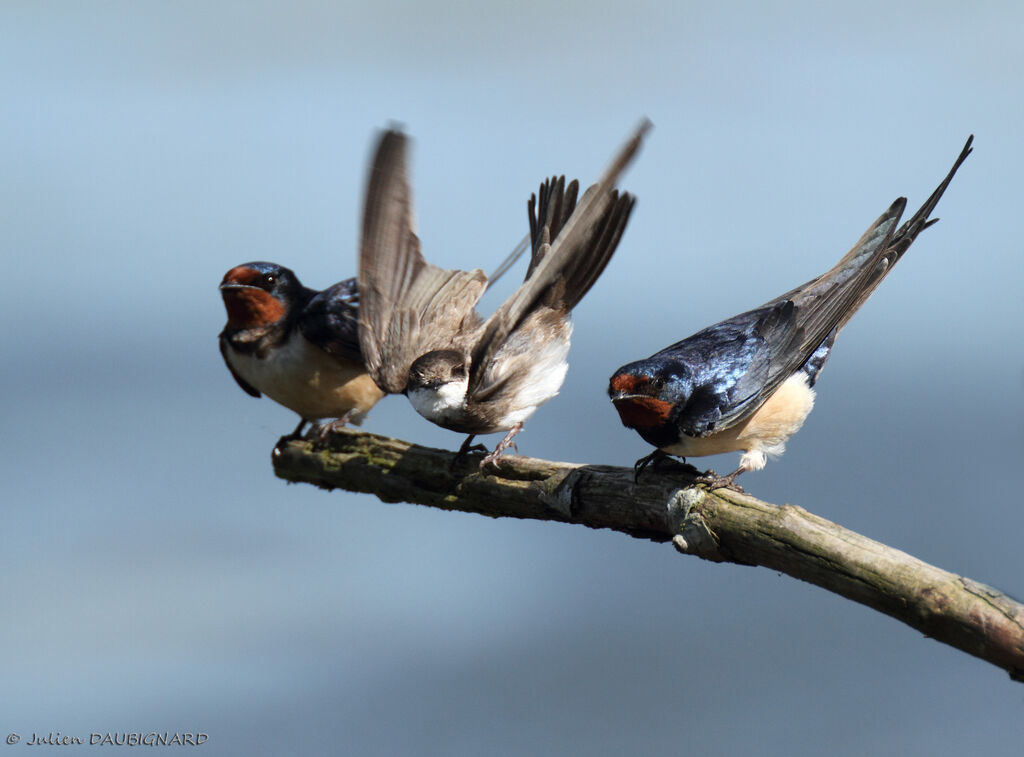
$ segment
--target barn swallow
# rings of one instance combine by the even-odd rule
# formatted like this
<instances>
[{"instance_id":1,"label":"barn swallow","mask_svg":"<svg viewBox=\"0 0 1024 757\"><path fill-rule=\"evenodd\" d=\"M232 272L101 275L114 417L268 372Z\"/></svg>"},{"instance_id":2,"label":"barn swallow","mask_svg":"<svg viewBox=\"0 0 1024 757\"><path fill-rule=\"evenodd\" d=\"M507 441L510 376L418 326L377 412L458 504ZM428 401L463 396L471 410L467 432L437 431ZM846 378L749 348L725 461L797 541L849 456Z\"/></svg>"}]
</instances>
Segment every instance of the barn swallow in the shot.
<instances>
[{"instance_id":1,"label":"barn swallow","mask_svg":"<svg viewBox=\"0 0 1024 757\"><path fill-rule=\"evenodd\" d=\"M638 150L649 123L643 123L600 180L577 202L578 184L560 177L546 181L528 203L532 255L525 281L485 322L474 310L488 280L481 271L446 270L426 263L412 225L412 199L406 172L406 136L392 129L381 136L367 191L359 269L361 301L359 337L368 370L380 388L389 393L405 393L419 414L443 428L469 435L455 459L463 457L475 435L506 431L506 436L481 463L481 469L499 457L535 410L558 393L567 371L571 331L570 311L594 284L615 251L635 202L632 196L612 190L616 181Z\"/></svg>"},{"instance_id":2,"label":"barn swallow","mask_svg":"<svg viewBox=\"0 0 1024 757\"><path fill-rule=\"evenodd\" d=\"M300 415L300 422L290 436L298 437L306 423L331 418L339 424L360 424L369 411L384 395L365 371L358 343L358 290L355 278L344 280L320 292L304 287L291 269L269 262L251 262L229 269L219 286L229 320L219 336L220 350L230 372L244 391L257 398L263 394Z\"/></svg>"},{"instance_id":3,"label":"barn swallow","mask_svg":"<svg viewBox=\"0 0 1024 757\"><path fill-rule=\"evenodd\" d=\"M657 450L635 463L636 476L648 464L668 454L687 458L742 450L738 469L722 478L709 471L698 479L715 487L731 485L740 473L765 467L767 456L782 455L787 440L799 429L813 407L815 383L831 351L836 336L912 244L919 233L939 219L928 219L956 172L971 151L972 134L945 179L912 217L897 229L907 201L899 197L833 268L816 278L756 308L709 327L642 360L620 367L611 378L608 393L624 425L635 430Z\"/></svg>"},{"instance_id":4,"label":"barn swallow","mask_svg":"<svg viewBox=\"0 0 1024 757\"><path fill-rule=\"evenodd\" d=\"M360 351L358 333L358 287L356 278L346 279L320 292L304 287L291 269L269 262L251 262L234 267L225 274L220 289L229 320L219 336L220 350L229 370L241 388L256 398L263 394L300 415L300 422L289 437L297 438L307 423L327 419L337 419L321 427L322 435L349 422L359 426L369 411L384 395L366 371ZM491 276L495 281L524 253L528 243L525 238Z\"/></svg>"}]
</instances>

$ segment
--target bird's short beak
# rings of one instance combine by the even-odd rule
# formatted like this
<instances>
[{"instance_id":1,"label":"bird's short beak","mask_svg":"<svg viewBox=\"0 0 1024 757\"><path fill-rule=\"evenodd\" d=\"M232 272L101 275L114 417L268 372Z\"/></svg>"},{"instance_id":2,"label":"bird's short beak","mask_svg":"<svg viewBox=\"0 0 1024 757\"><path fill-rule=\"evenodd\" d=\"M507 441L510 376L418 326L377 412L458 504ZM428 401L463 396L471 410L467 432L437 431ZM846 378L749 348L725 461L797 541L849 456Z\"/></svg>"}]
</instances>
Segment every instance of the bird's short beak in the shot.
<instances>
[{"instance_id":1,"label":"bird's short beak","mask_svg":"<svg viewBox=\"0 0 1024 757\"><path fill-rule=\"evenodd\" d=\"M636 399L646 396L633 393L626 393L620 391L610 395L610 399L613 403Z\"/></svg>"},{"instance_id":2,"label":"bird's short beak","mask_svg":"<svg viewBox=\"0 0 1024 757\"><path fill-rule=\"evenodd\" d=\"M223 292L226 291L237 291L247 289L255 289L259 288L251 285L230 281L223 281L219 286L219 290Z\"/></svg>"}]
</instances>

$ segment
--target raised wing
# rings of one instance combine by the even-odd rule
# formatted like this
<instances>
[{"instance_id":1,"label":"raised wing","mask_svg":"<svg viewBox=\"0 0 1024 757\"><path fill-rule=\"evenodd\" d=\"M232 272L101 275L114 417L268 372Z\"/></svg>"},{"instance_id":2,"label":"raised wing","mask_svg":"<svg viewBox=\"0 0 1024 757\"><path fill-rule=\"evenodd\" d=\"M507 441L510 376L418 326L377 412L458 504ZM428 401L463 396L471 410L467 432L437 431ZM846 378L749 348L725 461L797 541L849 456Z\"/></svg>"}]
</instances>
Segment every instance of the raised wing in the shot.
<instances>
[{"instance_id":1,"label":"raised wing","mask_svg":"<svg viewBox=\"0 0 1024 757\"><path fill-rule=\"evenodd\" d=\"M406 166L407 137L397 130L388 130L381 136L371 169L366 196L359 267L360 311L359 318L359 339L366 367L380 388L388 393L401 393L405 389L410 365L418 357L433 350L451 347L462 333L480 325L473 308L486 287L486 278L480 270L469 272L443 269L425 262L420 250L420 243L413 229L412 201Z\"/></svg>"},{"instance_id":2,"label":"raised wing","mask_svg":"<svg viewBox=\"0 0 1024 757\"><path fill-rule=\"evenodd\" d=\"M619 177L635 156L651 123L645 120L618 153L599 181L585 193L579 204L575 203L576 181L565 188L563 179L555 179L542 185L540 204L536 207L532 198L529 206L534 250L526 280L486 322L472 348L469 384L469 394L489 391L483 384L487 366L509 336L545 296L550 299L552 291L558 291L559 305L568 311L579 301L603 270L616 248L634 203L629 194L618 195L613 188Z\"/></svg>"}]
</instances>

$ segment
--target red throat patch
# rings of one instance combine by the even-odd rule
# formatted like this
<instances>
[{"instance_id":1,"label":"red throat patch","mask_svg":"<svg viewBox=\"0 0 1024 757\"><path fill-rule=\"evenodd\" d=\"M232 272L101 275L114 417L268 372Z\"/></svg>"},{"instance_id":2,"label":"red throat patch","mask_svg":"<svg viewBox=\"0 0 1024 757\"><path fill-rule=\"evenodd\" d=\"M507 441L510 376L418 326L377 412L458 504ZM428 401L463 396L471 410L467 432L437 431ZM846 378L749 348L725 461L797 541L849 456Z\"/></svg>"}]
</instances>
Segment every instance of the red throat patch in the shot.
<instances>
[{"instance_id":1,"label":"red throat patch","mask_svg":"<svg viewBox=\"0 0 1024 757\"><path fill-rule=\"evenodd\" d=\"M672 404L656 398L645 396L636 396L612 401L624 426L631 428L655 428L664 425L669 419L672 409Z\"/></svg>"},{"instance_id":2,"label":"red throat patch","mask_svg":"<svg viewBox=\"0 0 1024 757\"><path fill-rule=\"evenodd\" d=\"M647 378L628 373L622 373L613 377L610 381L610 388L616 392L624 394L631 394L636 392L637 387L648 383Z\"/></svg>"},{"instance_id":3,"label":"red throat patch","mask_svg":"<svg viewBox=\"0 0 1024 757\"><path fill-rule=\"evenodd\" d=\"M232 283L236 284L255 285L261 278L262 274L258 271L251 267L246 265L241 265L230 269L224 276L222 280L222 284Z\"/></svg>"},{"instance_id":4,"label":"red throat patch","mask_svg":"<svg viewBox=\"0 0 1024 757\"><path fill-rule=\"evenodd\" d=\"M285 316L286 308L282 302L263 290L254 288L222 289L222 296L227 311L229 327L235 329L257 328L271 325L279 321Z\"/></svg>"}]
</instances>

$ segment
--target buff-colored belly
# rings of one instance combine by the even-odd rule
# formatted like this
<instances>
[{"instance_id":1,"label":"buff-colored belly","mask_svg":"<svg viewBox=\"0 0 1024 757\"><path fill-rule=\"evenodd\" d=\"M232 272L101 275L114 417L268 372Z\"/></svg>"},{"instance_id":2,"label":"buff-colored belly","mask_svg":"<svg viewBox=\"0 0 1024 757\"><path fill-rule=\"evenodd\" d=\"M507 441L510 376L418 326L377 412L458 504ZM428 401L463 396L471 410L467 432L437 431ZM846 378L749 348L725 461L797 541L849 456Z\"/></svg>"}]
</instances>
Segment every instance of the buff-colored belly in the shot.
<instances>
[{"instance_id":1,"label":"buff-colored belly","mask_svg":"<svg viewBox=\"0 0 1024 757\"><path fill-rule=\"evenodd\" d=\"M359 363L340 361L308 343L303 337L297 335L264 359L236 354L232 356L232 366L243 378L270 398L309 420L340 417L353 410L350 421L358 425L368 411L383 397L383 393L377 386Z\"/></svg>"}]
</instances>

